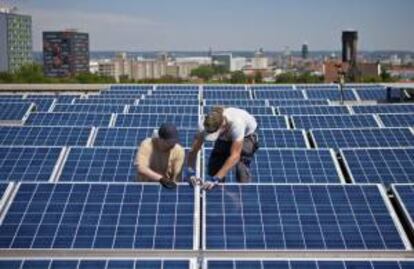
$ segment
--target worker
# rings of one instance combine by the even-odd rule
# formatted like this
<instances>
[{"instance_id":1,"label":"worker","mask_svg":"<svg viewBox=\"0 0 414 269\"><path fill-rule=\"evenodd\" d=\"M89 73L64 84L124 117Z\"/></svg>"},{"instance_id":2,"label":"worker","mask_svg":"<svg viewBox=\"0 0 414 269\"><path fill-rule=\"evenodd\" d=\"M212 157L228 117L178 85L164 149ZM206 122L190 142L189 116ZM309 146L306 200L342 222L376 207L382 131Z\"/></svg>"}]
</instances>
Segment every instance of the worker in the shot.
<instances>
[{"instance_id":1,"label":"worker","mask_svg":"<svg viewBox=\"0 0 414 269\"><path fill-rule=\"evenodd\" d=\"M153 136L142 141L137 152L134 164L137 169L137 176L139 181L148 182L158 182L163 186L170 189L176 187L176 182L180 181L185 157L185 152L183 147L179 145L179 134L175 125L168 123L163 123L158 130L159 131L154 132Z\"/></svg>"},{"instance_id":2,"label":"worker","mask_svg":"<svg viewBox=\"0 0 414 269\"><path fill-rule=\"evenodd\" d=\"M191 150L189 153L187 167L185 170L185 178L191 185L195 185L198 180L195 176L195 169L196 157L205 140L210 141L215 141L214 148L209 158L207 170L208 176L207 180L202 181L201 186L203 190L211 190L218 184L224 182L227 175L234 166L237 182L244 183L250 182L251 178L250 165L252 158L259 146L258 141L258 137L256 133L257 125L256 119L246 111L238 108L228 107L229 108L219 107L215 107L206 116L193 142Z\"/></svg>"}]
</instances>

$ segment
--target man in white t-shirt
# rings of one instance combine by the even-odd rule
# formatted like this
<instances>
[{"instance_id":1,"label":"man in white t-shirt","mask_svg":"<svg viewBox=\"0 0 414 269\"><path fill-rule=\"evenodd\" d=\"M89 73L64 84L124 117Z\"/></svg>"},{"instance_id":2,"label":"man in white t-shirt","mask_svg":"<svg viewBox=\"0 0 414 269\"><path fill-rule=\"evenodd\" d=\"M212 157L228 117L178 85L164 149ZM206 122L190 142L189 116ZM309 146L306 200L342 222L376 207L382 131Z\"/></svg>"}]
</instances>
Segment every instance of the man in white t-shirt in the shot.
<instances>
[{"instance_id":1,"label":"man in white t-shirt","mask_svg":"<svg viewBox=\"0 0 414 269\"><path fill-rule=\"evenodd\" d=\"M250 168L250 163L254 154L258 148L258 141L256 132L257 126L256 119L246 111L241 109L229 107L230 108L214 107L205 118L194 141L188 157L188 166L185 172L185 177L190 183L195 184L191 179L195 178L194 168L197 154L201 148L205 140L211 141L215 141L214 148L209 158L207 172L209 177L202 185L202 189L210 190L219 183L225 181L225 177L234 166L237 181L243 183L250 182L251 177Z\"/></svg>"}]
</instances>

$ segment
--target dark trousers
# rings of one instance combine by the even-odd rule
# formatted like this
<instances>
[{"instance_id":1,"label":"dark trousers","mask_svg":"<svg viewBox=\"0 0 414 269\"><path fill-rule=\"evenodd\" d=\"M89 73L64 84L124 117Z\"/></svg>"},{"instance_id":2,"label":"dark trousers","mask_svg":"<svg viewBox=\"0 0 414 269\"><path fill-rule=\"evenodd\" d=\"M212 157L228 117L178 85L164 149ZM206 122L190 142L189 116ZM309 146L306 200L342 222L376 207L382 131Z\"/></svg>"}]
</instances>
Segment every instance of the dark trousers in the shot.
<instances>
[{"instance_id":1,"label":"dark trousers","mask_svg":"<svg viewBox=\"0 0 414 269\"><path fill-rule=\"evenodd\" d=\"M236 164L235 169L236 180L241 183L247 183L251 181L250 164L255 153L259 147L257 134L254 133L244 138L242 152L240 157L240 161ZM219 139L215 142L214 147L209 159L208 166L208 176L214 176L220 170L226 161L229 157L231 152L232 141L224 141Z\"/></svg>"}]
</instances>

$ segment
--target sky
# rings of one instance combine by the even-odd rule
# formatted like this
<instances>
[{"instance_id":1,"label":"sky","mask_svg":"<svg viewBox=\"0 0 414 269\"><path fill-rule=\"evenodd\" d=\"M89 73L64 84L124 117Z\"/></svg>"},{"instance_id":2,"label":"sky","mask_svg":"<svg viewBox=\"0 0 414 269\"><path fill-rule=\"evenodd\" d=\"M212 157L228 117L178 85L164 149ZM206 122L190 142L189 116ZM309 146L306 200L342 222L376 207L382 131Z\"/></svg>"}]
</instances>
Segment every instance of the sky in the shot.
<instances>
[{"instance_id":1,"label":"sky","mask_svg":"<svg viewBox=\"0 0 414 269\"><path fill-rule=\"evenodd\" d=\"M1 1L18 6L20 12L32 15L34 49L38 51L41 47L41 32L47 30L59 30L71 28L90 33L90 45L92 50L142 51L175 50L187 50L207 51L210 47L215 50L254 50L261 48L270 51L283 51L285 47L295 50L300 50L302 43L308 43L311 50L339 50L341 46L341 31L345 29L354 29L359 31L359 49L364 50L407 50L414 51L414 0L8 0Z\"/></svg>"}]
</instances>

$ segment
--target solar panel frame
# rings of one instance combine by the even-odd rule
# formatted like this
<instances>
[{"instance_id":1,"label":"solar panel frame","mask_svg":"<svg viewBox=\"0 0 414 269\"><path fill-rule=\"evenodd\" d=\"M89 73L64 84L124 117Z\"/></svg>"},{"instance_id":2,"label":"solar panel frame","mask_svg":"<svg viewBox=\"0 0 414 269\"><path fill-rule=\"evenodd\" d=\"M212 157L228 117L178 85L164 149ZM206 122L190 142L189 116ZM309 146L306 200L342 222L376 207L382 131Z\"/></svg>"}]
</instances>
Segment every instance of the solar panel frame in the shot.
<instances>
[{"instance_id":1,"label":"solar panel frame","mask_svg":"<svg viewBox=\"0 0 414 269\"><path fill-rule=\"evenodd\" d=\"M29 97L23 100L27 100L35 104L36 110L36 111L41 112L48 112L51 108L57 101L57 99L55 98L35 98Z\"/></svg>"},{"instance_id":2,"label":"solar panel frame","mask_svg":"<svg viewBox=\"0 0 414 269\"><path fill-rule=\"evenodd\" d=\"M126 110L126 105L114 105L104 104L106 105L98 104L56 104L53 108L53 112L61 112L76 113L74 112L81 113L122 113Z\"/></svg>"},{"instance_id":3,"label":"solar panel frame","mask_svg":"<svg viewBox=\"0 0 414 269\"><path fill-rule=\"evenodd\" d=\"M179 95L173 94L160 94L154 93L150 95L145 95L143 99L150 99L148 100L155 99L183 99L196 100L200 100L200 96L195 94L183 94Z\"/></svg>"},{"instance_id":4,"label":"solar panel frame","mask_svg":"<svg viewBox=\"0 0 414 269\"><path fill-rule=\"evenodd\" d=\"M241 248L233 247L229 248L223 247L225 248L216 247L208 248L207 243L207 233L208 225L207 220L208 212L207 208L208 200L207 195L211 195L219 190L231 187L241 190L250 186L256 187L256 189L260 188L269 187L267 188L274 187L290 187L293 191L293 188L307 188L309 189L319 187L325 187L328 191L328 188L340 188L344 190L347 188L349 189L354 188L372 188L376 187L378 190L377 194L381 199L383 203L383 210L387 210L387 215L391 220L399 239L401 243L405 250L412 250L412 248L400 222L399 221L393 208L390 201L388 200L387 195L385 189L381 185L377 184L360 184L356 185L344 184L309 184L305 185L299 184L275 184L267 183L255 184L251 183L243 184L232 184L226 183L220 188L216 188L212 191L203 193L203 198L205 202L202 205L204 214L202 220L203 226L202 231L203 235L202 248L204 250L214 250L221 251L225 250L246 251L258 251L267 252L285 250L299 250L312 251L316 250L327 251L338 251L342 250L363 252L368 251L378 251L382 249L378 248L379 249L371 248L367 248L366 242L362 241L365 248L347 248L345 245L345 240L346 236L343 236L341 230L339 230L344 244L345 248L310 248L305 246L305 248L287 248L285 236L282 232L285 247L261 248ZM278 204L280 201L277 194L275 189L272 191L276 194L277 206L277 211L281 211L282 208L286 212L293 210ZM239 211L242 207L241 201L237 202L237 198L234 194L230 193L230 198L233 202L238 203ZM236 233L232 233L234 238L234 236L243 237L246 246L246 235L251 233L243 232L244 236ZM251 218L247 221L242 220L243 224L242 223L243 229L249 225L244 224L247 222L249 223L254 220ZM353 200L348 197L349 194L347 192L347 204L352 208L354 207L350 204ZM330 192L327 192L328 194L331 206L333 206L333 201L331 195L334 193ZM306 244L304 234L304 229L302 228L300 230L301 231L303 243ZM334 216L335 216L337 225L340 225L338 219L339 214L335 214L337 212L334 212ZM296 212L301 211L297 207L296 199L294 199L295 207L294 211ZM398 248L395 249L389 248L384 249L390 252L398 251ZM253 208L247 207L248 214L254 210ZM364 201L369 203L369 201L364 192ZM359 228L358 232L362 240L363 234ZM314 204L316 205L314 195L311 195ZM226 210L227 206L223 204L222 210ZM355 217L354 209L352 209L351 215ZM263 214L261 214L261 222L263 227ZM375 221L375 229L379 228L378 227L377 221ZM232 222L232 220L227 220L223 219L223 222ZM382 237L381 237L383 245L386 243ZM373 214L371 207L369 210L371 215ZM318 224L320 221L320 216L325 214L321 214L318 218ZM283 228L283 224L281 219L279 222ZM237 211L231 215L237 216ZM298 218L299 223L303 221L299 218ZM260 211L262 207L259 202ZM262 233L264 233L264 229L262 226ZM344 216L348 215L343 211ZM380 206L377 202L375 206ZM327 210L325 215L329 215ZM223 218L226 218L225 214L223 214ZM365 216L368 214L364 214L361 216ZM318 230L322 234L322 230ZM324 242L325 247L327 242ZM301 227L302 223L298 225ZM389 233L389 226L387 230ZM219 208L217 205L215 208ZM281 216L280 212L278 215ZM243 192L238 192L241 194ZM376 211L380 209L377 208ZM298 215L297 213L293 215ZM217 214L214 216L217 217ZM226 234L226 231L223 233ZM357 221L356 219L353 221ZM267 240L265 244L268 242ZM380 215L384 216L383 214ZM226 227L225 225L222 226ZM223 239L226 240L227 238Z\"/></svg>"},{"instance_id":5,"label":"solar panel frame","mask_svg":"<svg viewBox=\"0 0 414 269\"><path fill-rule=\"evenodd\" d=\"M104 113L77 113L57 112L45 113L42 112L38 113L31 113L25 122L25 125L34 126L32 125L49 126L89 126L102 127L109 126L111 122L112 114Z\"/></svg>"},{"instance_id":6,"label":"solar panel frame","mask_svg":"<svg viewBox=\"0 0 414 269\"><path fill-rule=\"evenodd\" d=\"M414 113L409 113L411 114L378 114L378 117L384 127L414 127Z\"/></svg>"},{"instance_id":7,"label":"solar panel frame","mask_svg":"<svg viewBox=\"0 0 414 269\"><path fill-rule=\"evenodd\" d=\"M406 147L402 148L364 148L340 149L339 152L342 157L345 166L352 182L358 184L363 183L373 183L382 184L388 187L393 183L410 183L414 182L414 147ZM387 159L386 160L383 154L388 152L393 156L393 160ZM357 156L358 152L365 155L357 158L358 162L353 161L352 157ZM405 157L397 156L398 151ZM411 151L412 155L410 155L408 151ZM355 164L357 167L353 168ZM398 172L396 176L396 171Z\"/></svg>"},{"instance_id":8,"label":"solar panel frame","mask_svg":"<svg viewBox=\"0 0 414 269\"><path fill-rule=\"evenodd\" d=\"M335 153L332 149L281 148L259 148L251 161L250 168L252 184L308 184L325 184L346 183ZM209 157L213 149L205 147L203 153L202 165L204 174L204 178L207 178ZM234 183L237 182L233 168L226 177L226 182ZM323 161L324 159L329 160L329 163Z\"/></svg>"},{"instance_id":9,"label":"solar panel frame","mask_svg":"<svg viewBox=\"0 0 414 269\"><path fill-rule=\"evenodd\" d=\"M390 147L414 147L414 133L408 128L361 128L357 129L313 129L309 131L316 148L333 148L337 149L342 148L358 148L379 147L383 148Z\"/></svg>"},{"instance_id":10,"label":"solar panel frame","mask_svg":"<svg viewBox=\"0 0 414 269\"><path fill-rule=\"evenodd\" d=\"M329 105L329 104L328 100L322 99L315 99L311 100L305 99L304 100L300 99L292 99L288 100L268 100L269 105L277 107L278 106L302 106L321 105Z\"/></svg>"},{"instance_id":11,"label":"solar panel frame","mask_svg":"<svg viewBox=\"0 0 414 269\"><path fill-rule=\"evenodd\" d=\"M0 163L0 180L3 182L17 181L52 182L54 179L65 152L65 147L57 147L33 146L29 147L21 146L0 146L0 155L2 160Z\"/></svg>"},{"instance_id":12,"label":"solar panel frame","mask_svg":"<svg viewBox=\"0 0 414 269\"><path fill-rule=\"evenodd\" d=\"M414 193L414 184L391 184L391 188L392 192L394 195L397 202L397 204L402 211L406 222L409 224L409 228L412 234L414 234L414 205L412 197L408 198L403 192L406 191L410 192L409 194L413 195Z\"/></svg>"},{"instance_id":13,"label":"solar panel frame","mask_svg":"<svg viewBox=\"0 0 414 269\"><path fill-rule=\"evenodd\" d=\"M66 269L145 269L196 269L196 264L194 259L176 258L140 258L136 259L132 258L110 258L106 257L102 258L72 258L68 257L50 258L42 257L30 258L29 257L20 259L14 258L0 258L0 269L55 269L59 268Z\"/></svg>"},{"instance_id":14,"label":"solar panel frame","mask_svg":"<svg viewBox=\"0 0 414 269\"><path fill-rule=\"evenodd\" d=\"M339 89L337 90L320 90L317 89L313 90L305 91L306 96L311 100L314 99L328 99L332 101L336 101L341 100L341 93ZM344 100L351 100L356 101L357 97L352 90L344 90Z\"/></svg>"},{"instance_id":15,"label":"solar panel frame","mask_svg":"<svg viewBox=\"0 0 414 269\"><path fill-rule=\"evenodd\" d=\"M151 127L155 128L159 127L162 123L169 122L175 124L177 128L193 128L199 126L199 116L190 114L131 114L117 114L113 127Z\"/></svg>"},{"instance_id":16,"label":"solar panel frame","mask_svg":"<svg viewBox=\"0 0 414 269\"><path fill-rule=\"evenodd\" d=\"M30 102L12 103L1 103L0 101L0 122L5 123L19 123L23 121L27 118L30 113L35 107L34 103Z\"/></svg>"},{"instance_id":17,"label":"solar panel frame","mask_svg":"<svg viewBox=\"0 0 414 269\"><path fill-rule=\"evenodd\" d=\"M134 104L134 105L138 105L157 106L191 106L195 105L197 106L201 105L199 100L195 100L185 99L184 100L178 99L169 99L165 100L161 99L138 99Z\"/></svg>"},{"instance_id":18,"label":"solar panel frame","mask_svg":"<svg viewBox=\"0 0 414 269\"><path fill-rule=\"evenodd\" d=\"M225 100L213 99L204 99L204 105L207 106L213 106L217 105L222 106L241 106L239 107L248 106L266 106L268 101L264 100L252 99L235 99L231 100L229 99Z\"/></svg>"},{"instance_id":19,"label":"solar panel frame","mask_svg":"<svg viewBox=\"0 0 414 269\"><path fill-rule=\"evenodd\" d=\"M153 90L154 85L111 85L108 90L110 91L125 90L137 90L139 91L144 90L142 91L149 90Z\"/></svg>"},{"instance_id":20,"label":"solar panel frame","mask_svg":"<svg viewBox=\"0 0 414 269\"><path fill-rule=\"evenodd\" d=\"M273 107L267 106L237 106L237 108L245 110L250 114L253 115L276 115L274 111ZM211 111L214 106L204 106L203 109L204 113L209 113L207 112Z\"/></svg>"},{"instance_id":21,"label":"solar panel frame","mask_svg":"<svg viewBox=\"0 0 414 269\"><path fill-rule=\"evenodd\" d=\"M306 99L302 91L295 90L279 91L270 91L266 90L264 91L260 91L256 90L255 92L254 90L254 98L257 99L281 100L301 99L305 100Z\"/></svg>"},{"instance_id":22,"label":"solar panel frame","mask_svg":"<svg viewBox=\"0 0 414 269\"><path fill-rule=\"evenodd\" d=\"M255 118L258 124L258 128L263 129L290 129L288 116L282 115L275 115L277 116L269 115L255 115Z\"/></svg>"},{"instance_id":23,"label":"solar panel frame","mask_svg":"<svg viewBox=\"0 0 414 269\"><path fill-rule=\"evenodd\" d=\"M99 98L101 99L74 99L73 104L113 104L130 105L134 104L138 99L128 98L118 98L114 99L114 98L109 99L103 98Z\"/></svg>"},{"instance_id":24,"label":"solar panel frame","mask_svg":"<svg viewBox=\"0 0 414 269\"><path fill-rule=\"evenodd\" d=\"M203 85L202 91L215 91L238 90L243 91L247 89L247 86L245 85L238 85L226 84L223 84L219 85Z\"/></svg>"},{"instance_id":25,"label":"solar panel frame","mask_svg":"<svg viewBox=\"0 0 414 269\"><path fill-rule=\"evenodd\" d=\"M257 131L259 138L260 149L261 148L306 148L310 149L310 146L305 130L301 130L297 129L296 130L290 129L289 130L285 129L260 129Z\"/></svg>"},{"instance_id":26,"label":"solar panel frame","mask_svg":"<svg viewBox=\"0 0 414 269\"><path fill-rule=\"evenodd\" d=\"M135 106L129 106L129 108L127 113L136 114L192 114L196 115L200 114L200 106L150 106L139 105Z\"/></svg>"},{"instance_id":27,"label":"solar panel frame","mask_svg":"<svg viewBox=\"0 0 414 269\"><path fill-rule=\"evenodd\" d=\"M249 90L258 91L270 90L270 91L274 90L278 90L285 91L294 90L293 85L253 85L249 87L251 89Z\"/></svg>"},{"instance_id":28,"label":"solar panel frame","mask_svg":"<svg viewBox=\"0 0 414 269\"><path fill-rule=\"evenodd\" d=\"M73 250L99 249L170 250L196 250L199 244L199 200L193 189L187 184L178 184L176 190L169 190L156 183L81 183L18 183L18 188L13 200L8 206L7 211L0 222L0 238L4 239L6 233L8 242L0 240L0 249ZM173 227L174 232L173 247L167 247L164 239L168 233L160 227L172 223L167 214L173 211L176 217ZM134 226L133 235L126 236L132 231L119 231L117 227L113 234L111 247L105 246L104 239L111 235L111 230L105 230L105 226L115 226ZM29 221L29 225L36 226L36 233L18 233L23 221ZM42 214L41 222L32 222L24 217L31 212ZM50 227L42 227L42 224L56 225L56 229L53 233L52 242L46 240L51 233L46 229L54 229ZM11 235L12 232L5 225L17 226L13 222L16 218L20 225L15 230L16 235ZM151 240L147 239L148 229L155 220L155 226ZM59 230L65 225L76 226L75 236L70 235L75 231L68 229ZM140 198L137 202L136 194L131 198L131 189L140 191ZM174 196L176 201L172 210L168 196ZM188 240L183 242L182 238L188 238L189 227L192 227L190 245ZM125 247L126 242L118 240L123 239L131 241L133 236L132 247ZM30 204L42 204L45 200L47 205L34 207ZM21 193L30 193L30 202L25 196ZM114 211L119 216L114 223L113 215ZM156 211L154 220L150 218L152 211ZM97 219L94 213L97 208L99 212ZM142 244L152 244L152 247L146 247ZM71 192L65 197L64 193L68 193L68 186ZM61 214L59 220L55 219L57 214ZM77 215L81 219L73 218L73 214ZM23 210L24 214L15 213ZM159 216L165 217L158 221ZM193 195L186 198L186 194ZM151 209L152 203L156 207ZM118 208L112 206L123 205ZM182 239L178 242L177 236ZM171 195L167 192L176 193ZM158 197L153 197L155 193ZM140 205L145 204L145 208ZM82 195L86 191L86 195Z\"/></svg>"},{"instance_id":29,"label":"solar panel frame","mask_svg":"<svg viewBox=\"0 0 414 269\"><path fill-rule=\"evenodd\" d=\"M355 114L406 114L406 113L410 114L414 114L414 104L398 104L394 105L357 105L351 106L351 108Z\"/></svg>"},{"instance_id":30,"label":"solar panel frame","mask_svg":"<svg viewBox=\"0 0 414 269\"><path fill-rule=\"evenodd\" d=\"M376 100L380 101L387 100L387 92L385 88L374 88L372 89L356 89L356 93L358 94L359 99L364 100Z\"/></svg>"},{"instance_id":31,"label":"solar panel frame","mask_svg":"<svg viewBox=\"0 0 414 269\"><path fill-rule=\"evenodd\" d=\"M349 108L346 106L338 106L329 105L325 106L279 106L276 108L278 112L279 115L337 115L342 114L347 115L351 114Z\"/></svg>"},{"instance_id":32,"label":"solar panel frame","mask_svg":"<svg viewBox=\"0 0 414 269\"><path fill-rule=\"evenodd\" d=\"M87 146L89 142L92 132L92 128L88 127L67 127L55 126L51 127L41 126L0 126L0 145L5 146Z\"/></svg>"},{"instance_id":33,"label":"solar panel frame","mask_svg":"<svg viewBox=\"0 0 414 269\"><path fill-rule=\"evenodd\" d=\"M373 128L381 127L377 120L373 115L365 114L358 115L294 115L290 116L292 120L293 128L296 129L337 129L362 128L366 127Z\"/></svg>"},{"instance_id":34,"label":"solar panel frame","mask_svg":"<svg viewBox=\"0 0 414 269\"><path fill-rule=\"evenodd\" d=\"M230 99L230 100L235 99L249 100L253 99L249 91L233 90L234 91L229 90L219 91L214 91L213 90L204 92L203 93L202 97L205 99L217 99L221 100Z\"/></svg>"}]
</instances>

